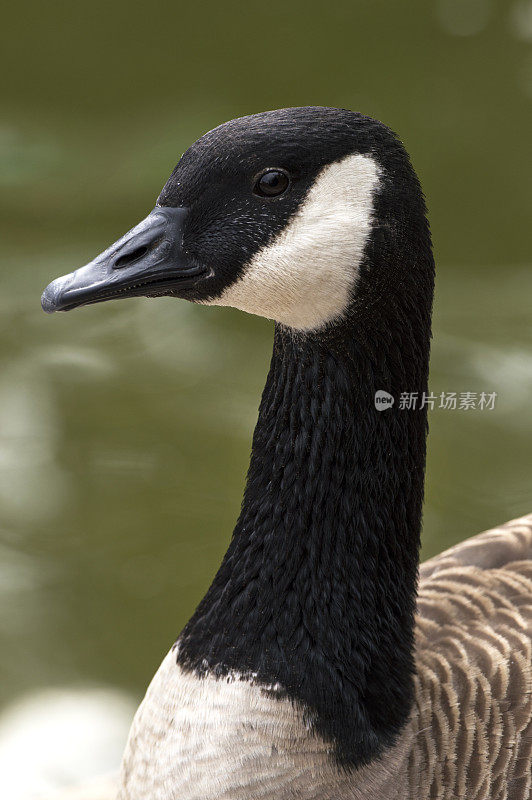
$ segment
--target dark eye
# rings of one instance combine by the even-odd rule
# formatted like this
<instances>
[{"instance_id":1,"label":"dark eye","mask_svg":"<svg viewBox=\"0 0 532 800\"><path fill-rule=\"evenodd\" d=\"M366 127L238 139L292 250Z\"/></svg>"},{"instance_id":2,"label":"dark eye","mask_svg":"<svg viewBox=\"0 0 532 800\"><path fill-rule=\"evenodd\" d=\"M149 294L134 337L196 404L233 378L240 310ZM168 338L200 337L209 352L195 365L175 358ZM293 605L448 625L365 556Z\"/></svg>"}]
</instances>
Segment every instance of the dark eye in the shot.
<instances>
[{"instance_id":1,"label":"dark eye","mask_svg":"<svg viewBox=\"0 0 532 800\"><path fill-rule=\"evenodd\" d=\"M263 197L275 197L281 195L290 186L290 177L284 170L276 169L271 169L262 173L257 179L254 186L254 193Z\"/></svg>"}]
</instances>

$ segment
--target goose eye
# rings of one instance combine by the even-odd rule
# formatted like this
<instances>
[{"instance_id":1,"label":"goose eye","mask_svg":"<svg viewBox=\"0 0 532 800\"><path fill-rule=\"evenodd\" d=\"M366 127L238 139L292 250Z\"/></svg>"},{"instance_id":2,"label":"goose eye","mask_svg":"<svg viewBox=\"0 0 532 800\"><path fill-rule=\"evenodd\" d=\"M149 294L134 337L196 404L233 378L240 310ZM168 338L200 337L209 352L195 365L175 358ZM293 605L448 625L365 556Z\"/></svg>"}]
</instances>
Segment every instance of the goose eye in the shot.
<instances>
[{"instance_id":1,"label":"goose eye","mask_svg":"<svg viewBox=\"0 0 532 800\"><path fill-rule=\"evenodd\" d=\"M275 197L281 195L290 186L290 176L283 170L272 169L264 172L260 176L256 181L254 187L254 193L263 197Z\"/></svg>"}]
</instances>

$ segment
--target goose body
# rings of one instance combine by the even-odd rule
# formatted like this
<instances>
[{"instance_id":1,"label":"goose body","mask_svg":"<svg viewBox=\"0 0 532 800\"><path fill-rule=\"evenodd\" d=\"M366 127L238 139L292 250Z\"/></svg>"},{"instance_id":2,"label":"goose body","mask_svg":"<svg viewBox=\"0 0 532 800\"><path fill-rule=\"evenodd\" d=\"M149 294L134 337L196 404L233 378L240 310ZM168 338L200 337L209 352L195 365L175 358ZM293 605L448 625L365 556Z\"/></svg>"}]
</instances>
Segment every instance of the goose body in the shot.
<instances>
[{"instance_id":1,"label":"goose body","mask_svg":"<svg viewBox=\"0 0 532 800\"><path fill-rule=\"evenodd\" d=\"M336 109L304 108L270 112L232 121L206 134L183 155L149 216L89 265L52 283L43 294L43 309L54 311L119 297L170 295L202 304L231 305L275 320L274 353L259 412L243 505L228 551L207 594L161 665L134 720L122 766L118 800L333 800L450 798L524 800L532 799L532 516L471 539L423 565L418 586L418 560L425 459L426 409L375 408L376 393L426 392L427 386L434 265L422 193L403 146L384 125L361 115Z\"/></svg>"},{"instance_id":2,"label":"goose body","mask_svg":"<svg viewBox=\"0 0 532 800\"><path fill-rule=\"evenodd\" d=\"M532 795L532 685L531 652L532 598L532 519L531 515L475 537L422 565L416 621L416 664L415 695L411 716L395 745L375 761L352 773L337 769L326 742L310 735L307 720L275 686L265 687L236 675L223 679L205 678L200 682L176 665L176 645L163 661L136 716L124 758L120 798L170 798L167 787L180 786L180 799L300 798L304 800L366 799L375 796L382 800L416 800L420 798L492 800L528 800ZM150 753L148 761L139 761L138 753Z\"/></svg>"}]
</instances>

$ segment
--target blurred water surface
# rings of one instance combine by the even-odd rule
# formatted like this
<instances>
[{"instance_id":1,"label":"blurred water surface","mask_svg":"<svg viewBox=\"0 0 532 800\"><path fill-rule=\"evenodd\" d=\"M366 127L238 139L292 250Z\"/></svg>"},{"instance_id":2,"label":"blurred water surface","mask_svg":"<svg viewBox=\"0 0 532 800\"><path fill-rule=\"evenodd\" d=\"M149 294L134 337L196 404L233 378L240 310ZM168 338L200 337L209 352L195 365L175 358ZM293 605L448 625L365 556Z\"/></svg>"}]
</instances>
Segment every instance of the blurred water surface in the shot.
<instances>
[{"instance_id":1,"label":"blurred water surface","mask_svg":"<svg viewBox=\"0 0 532 800\"><path fill-rule=\"evenodd\" d=\"M494 411L434 410L431 414L423 554L429 555L479 530L532 509L530 458L532 447L531 234L532 2L413 0L409 3L364 2L265 4L152 2L38 3L32 0L7 8L0 35L0 63L6 82L0 126L0 191L2 258L0 291L0 705L49 686L108 685L137 697L205 590L226 547L239 507L254 421L271 351L272 324L224 309L195 308L177 300L129 300L48 318L39 309L40 290L50 279L84 263L147 214L181 152L204 131L226 119L276 106L318 104L350 107L380 117L400 133L412 155L428 199L438 266L431 387L434 392L498 392Z\"/></svg>"}]
</instances>

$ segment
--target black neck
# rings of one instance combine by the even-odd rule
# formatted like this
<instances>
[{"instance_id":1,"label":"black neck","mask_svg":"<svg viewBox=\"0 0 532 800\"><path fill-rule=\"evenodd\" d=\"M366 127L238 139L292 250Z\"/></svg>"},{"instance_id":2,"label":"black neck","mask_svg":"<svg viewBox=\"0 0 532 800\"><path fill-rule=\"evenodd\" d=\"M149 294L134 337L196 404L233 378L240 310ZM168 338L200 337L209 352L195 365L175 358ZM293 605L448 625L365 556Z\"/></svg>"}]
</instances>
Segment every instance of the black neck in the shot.
<instances>
[{"instance_id":1,"label":"black neck","mask_svg":"<svg viewBox=\"0 0 532 800\"><path fill-rule=\"evenodd\" d=\"M413 694L413 626L425 461L426 411L399 409L400 392L424 392L427 382L431 300L395 295L378 313L369 304L327 335L302 336L276 327L272 362L262 400L242 510L229 548L213 583L180 638L179 661L186 668L223 674L233 669L254 674L265 683L278 683L305 707L318 732L336 745L336 754L343 763L356 766L368 761L393 742L409 715ZM376 411L374 393L383 388L396 398L392 409Z\"/></svg>"}]
</instances>

